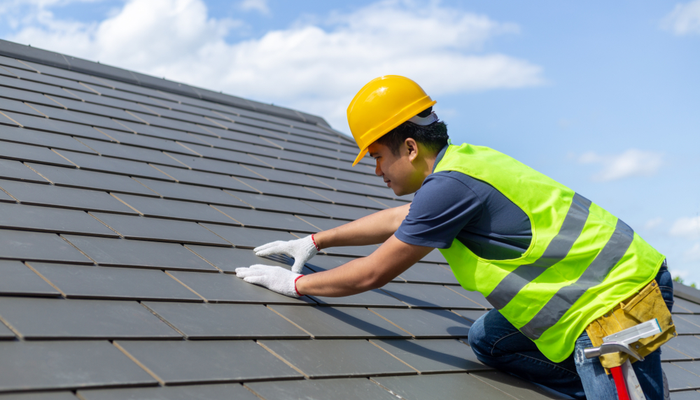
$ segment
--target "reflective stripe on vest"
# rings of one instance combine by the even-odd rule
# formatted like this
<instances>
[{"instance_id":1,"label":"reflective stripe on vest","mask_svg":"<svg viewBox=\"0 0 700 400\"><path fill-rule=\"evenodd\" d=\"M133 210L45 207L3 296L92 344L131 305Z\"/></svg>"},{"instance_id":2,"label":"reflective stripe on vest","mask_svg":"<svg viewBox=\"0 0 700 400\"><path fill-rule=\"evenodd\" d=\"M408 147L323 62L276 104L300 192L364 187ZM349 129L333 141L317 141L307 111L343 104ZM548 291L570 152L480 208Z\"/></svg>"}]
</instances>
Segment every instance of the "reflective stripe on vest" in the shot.
<instances>
[{"instance_id":1,"label":"reflective stripe on vest","mask_svg":"<svg viewBox=\"0 0 700 400\"><path fill-rule=\"evenodd\" d=\"M575 342L588 324L643 287L653 278L664 260L663 256L646 243L623 222L595 204L561 184L505 155L489 148L464 144L460 146L450 146L434 171L451 170L461 172L487 183L497 189L527 214L531 224L532 238L530 246L520 258L507 260L482 260L455 238L449 249L440 249L464 289L479 291L515 326L535 343L545 356L555 362L563 361L573 350Z\"/></svg>"}]
</instances>

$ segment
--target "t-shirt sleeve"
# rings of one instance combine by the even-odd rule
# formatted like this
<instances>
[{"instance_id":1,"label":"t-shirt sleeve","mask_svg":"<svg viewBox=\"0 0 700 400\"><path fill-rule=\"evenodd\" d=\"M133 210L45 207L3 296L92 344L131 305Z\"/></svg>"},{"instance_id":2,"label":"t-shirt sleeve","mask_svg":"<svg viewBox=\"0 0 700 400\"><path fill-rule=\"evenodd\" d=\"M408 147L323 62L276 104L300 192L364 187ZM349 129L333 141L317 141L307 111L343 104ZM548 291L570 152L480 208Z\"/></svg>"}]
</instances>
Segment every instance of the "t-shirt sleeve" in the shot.
<instances>
[{"instance_id":1,"label":"t-shirt sleeve","mask_svg":"<svg viewBox=\"0 0 700 400\"><path fill-rule=\"evenodd\" d=\"M428 175L421 188L416 192L410 208L409 213L394 235L404 243L437 248L446 248L450 247L454 239L465 226L478 220L482 212L483 202L471 188L453 175L458 172L442 171Z\"/></svg>"}]
</instances>

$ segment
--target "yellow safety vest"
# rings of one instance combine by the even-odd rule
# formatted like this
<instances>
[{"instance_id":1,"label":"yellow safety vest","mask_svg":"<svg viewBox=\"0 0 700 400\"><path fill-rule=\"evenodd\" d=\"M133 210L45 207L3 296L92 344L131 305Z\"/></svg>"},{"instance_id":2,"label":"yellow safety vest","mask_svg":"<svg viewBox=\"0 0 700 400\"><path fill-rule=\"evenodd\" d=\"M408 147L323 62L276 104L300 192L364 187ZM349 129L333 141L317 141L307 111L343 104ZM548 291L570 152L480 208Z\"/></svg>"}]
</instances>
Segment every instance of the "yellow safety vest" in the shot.
<instances>
[{"instance_id":1,"label":"yellow safety vest","mask_svg":"<svg viewBox=\"0 0 700 400\"><path fill-rule=\"evenodd\" d=\"M518 259L492 260L479 258L456 238L448 249L440 249L462 287L468 290L481 292L502 315L525 335L532 340L546 357L554 362L561 362L572 353L576 340L590 323L642 288L654 278L665 257L649 245L626 224L594 203L561 184L506 155L486 147L464 144L460 146L450 145L436 167L435 172L448 170L460 172L490 184L525 212L531 222L532 238L529 248Z\"/></svg>"}]
</instances>

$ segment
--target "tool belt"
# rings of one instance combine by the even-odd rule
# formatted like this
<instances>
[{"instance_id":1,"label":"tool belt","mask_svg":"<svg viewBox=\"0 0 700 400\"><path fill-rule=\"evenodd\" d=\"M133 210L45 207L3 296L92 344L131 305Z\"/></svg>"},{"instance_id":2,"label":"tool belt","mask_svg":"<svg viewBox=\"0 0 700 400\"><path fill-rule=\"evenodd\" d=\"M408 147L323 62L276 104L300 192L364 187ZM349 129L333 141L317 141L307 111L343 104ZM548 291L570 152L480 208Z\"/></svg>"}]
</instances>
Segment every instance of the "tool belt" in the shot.
<instances>
[{"instance_id":1,"label":"tool belt","mask_svg":"<svg viewBox=\"0 0 700 400\"><path fill-rule=\"evenodd\" d=\"M602 316L591 323L586 330L594 347L601 346L605 337L631 327L655 318L658 320L662 333L639 340L631 345L643 358L677 335L670 311L666 305L656 281L652 281L640 291L619 304ZM609 369L621 365L631 357L625 353L611 353L599 356L602 365L609 375ZM631 359L632 364L637 360Z\"/></svg>"}]
</instances>

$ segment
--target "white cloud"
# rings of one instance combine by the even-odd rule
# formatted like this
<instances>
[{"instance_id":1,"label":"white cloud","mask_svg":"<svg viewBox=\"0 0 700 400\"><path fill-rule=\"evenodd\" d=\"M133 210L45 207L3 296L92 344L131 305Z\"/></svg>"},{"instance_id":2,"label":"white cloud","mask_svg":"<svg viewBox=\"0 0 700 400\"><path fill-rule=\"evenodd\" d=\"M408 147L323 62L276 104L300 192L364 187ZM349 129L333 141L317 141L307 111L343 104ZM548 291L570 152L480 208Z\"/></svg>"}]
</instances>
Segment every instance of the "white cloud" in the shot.
<instances>
[{"instance_id":1,"label":"white cloud","mask_svg":"<svg viewBox=\"0 0 700 400\"><path fill-rule=\"evenodd\" d=\"M644 226L645 231L646 230L652 230L656 228L664 222L664 219L660 217L656 217L647 221Z\"/></svg>"},{"instance_id":2,"label":"white cloud","mask_svg":"<svg viewBox=\"0 0 700 400\"><path fill-rule=\"evenodd\" d=\"M671 236L681 237L689 239L697 237L700 237L700 215L695 217L683 217L676 220L673 224L669 232Z\"/></svg>"},{"instance_id":3,"label":"white cloud","mask_svg":"<svg viewBox=\"0 0 700 400\"><path fill-rule=\"evenodd\" d=\"M240 22L208 17L205 4L200 0L130 0L116 13L103 21L92 25L58 20L49 13L40 21L23 27L7 39L145 73L236 95L287 106L323 116L336 128L347 131L345 109L358 89L372 78L386 74L400 74L414 78L431 96L480 90L527 87L543 83L541 68L527 61L503 54L483 52L484 45L498 35L518 34L518 25L493 21L488 17L442 6L437 2L417 5L410 1L382 1L346 14L335 13L316 22L298 22L288 29L271 31L259 38L229 44L225 39Z\"/></svg>"},{"instance_id":4,"label":"white cloud","mask_svg":"<svg viewBox=\"0 0 700 400\"><path fill-rule=\"evenodd\" d=\"M687 3L677 4L673 10L663 19L661 24L662 28L672 31L674 34L679 35L700 34L700 0L695 0Z\"/></svg>"},{"instance_id":5,"label":"white cloud","mask_svg":"<svg viewBox=\"0 0 700 400\"><path fill-rule=\"evenodd\" d=\"M684 253L684 258L688 261L700 261L700 242L696 243L689 249Z\"/></svg>"},{"instance_id":6,"label":"white cloud","mask_svg":"<svg viewBox=\"0 0 700 400\"><path fill-rule=\"evenodd\" d=\"M593 179L599 181L611 181L634 176L650 176L656 173L663 164L663 153L634 149L630 149L618 155L600 155L594 152L585 153L580 156L578 162L586 164L599 164L604 167L599 173L593 176Z\"/></svg>"},{"instance_id":7,"label":"white cloud","mask_svg":"<svg viewBox=\"0 0 700 400\"><path fill-rule=\"evenodd\" d=\"M243 0L238 6L244 11L257 11L262 14L266 15L270 14L270 10L266 0Z\"/></svg>"}]
</instances>

